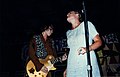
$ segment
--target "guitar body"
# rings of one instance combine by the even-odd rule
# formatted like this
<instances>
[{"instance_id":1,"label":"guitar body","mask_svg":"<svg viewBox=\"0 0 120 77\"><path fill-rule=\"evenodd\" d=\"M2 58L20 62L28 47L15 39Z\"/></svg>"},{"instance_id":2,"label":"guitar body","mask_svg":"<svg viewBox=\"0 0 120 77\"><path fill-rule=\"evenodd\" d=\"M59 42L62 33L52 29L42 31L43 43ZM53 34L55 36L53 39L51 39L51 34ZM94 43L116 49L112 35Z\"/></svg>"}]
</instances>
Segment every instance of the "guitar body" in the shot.
<instances>
[{"instance_id":1,"label":"guitar body","mask_svg":"<svg viewBox=\"0 0 120 77\"><path fill-rule=\"evenodd\" d=\"M53 61L54 57L50 55L49 55L44 59L39 59L40 63L44 64L44 65L41 69L41 70L37 72L34 64L31 60L27 63L26 68L27 73L29 77L46 77L47 76L49 71L52 70L56 70L56 69L51 62L52 59ZM48 72L44 72L45 67L46 68L48 69Z\"/></svg>"}]
</instances>

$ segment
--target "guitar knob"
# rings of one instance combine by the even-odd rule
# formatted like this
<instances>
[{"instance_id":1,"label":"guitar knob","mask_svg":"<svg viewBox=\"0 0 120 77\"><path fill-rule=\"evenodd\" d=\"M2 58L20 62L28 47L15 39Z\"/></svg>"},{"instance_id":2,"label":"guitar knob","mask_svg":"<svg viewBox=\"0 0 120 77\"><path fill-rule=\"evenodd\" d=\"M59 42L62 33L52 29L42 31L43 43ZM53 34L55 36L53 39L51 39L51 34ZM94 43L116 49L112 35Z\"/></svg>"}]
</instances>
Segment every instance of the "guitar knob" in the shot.
<instances>
[{"instance_id":1,"label":"guitar knob","mask_svg":"<svg viewBox=\"0 0 120 77\"><path fill-rule=\"evenodd\" d=\"M52 56L49 56L49 59L52 59Z\"/></svg>"},{"instance_id":2,"label":"guitar knob","mask_svg":"<svg viewBox=\"0 0 120 77\"><path fill-rule=\"evenodd\" d=\"M38 74L41 75L41 73Z\"/></svg>"}]
</instances>

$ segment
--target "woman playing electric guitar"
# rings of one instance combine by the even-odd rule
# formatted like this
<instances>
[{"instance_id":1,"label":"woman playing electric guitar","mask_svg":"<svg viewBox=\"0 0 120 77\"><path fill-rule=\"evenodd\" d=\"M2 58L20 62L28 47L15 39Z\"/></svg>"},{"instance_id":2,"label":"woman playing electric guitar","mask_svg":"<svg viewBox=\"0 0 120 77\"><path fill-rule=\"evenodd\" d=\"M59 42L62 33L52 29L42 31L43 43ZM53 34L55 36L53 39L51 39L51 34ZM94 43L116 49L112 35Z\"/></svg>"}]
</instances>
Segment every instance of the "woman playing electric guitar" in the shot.
<instances>
[{"instance_id":1,"label":"woman playing electric guitar","mask_svg":"<svg viewBox=\"0 0 120 77\"><path fill-rule=\"evenodd\" d=\"M52 70L56 70L55 69L53 65L56 61L61 61L66 60L67 56L65 54L61 59L60 57L56 58L57 56L54 48L52 43L52 39L49 37L52 35L53 31L53 26L50 24L49 24L42 26L41 31L42 32L38 35L34 35L30 42L29 47L29 52L28 50L29 58L29 59L26 64L26 71L28 76L31 77L52 77L51 74L52 73L48 71Z\"/></svg>"}]
</instances>

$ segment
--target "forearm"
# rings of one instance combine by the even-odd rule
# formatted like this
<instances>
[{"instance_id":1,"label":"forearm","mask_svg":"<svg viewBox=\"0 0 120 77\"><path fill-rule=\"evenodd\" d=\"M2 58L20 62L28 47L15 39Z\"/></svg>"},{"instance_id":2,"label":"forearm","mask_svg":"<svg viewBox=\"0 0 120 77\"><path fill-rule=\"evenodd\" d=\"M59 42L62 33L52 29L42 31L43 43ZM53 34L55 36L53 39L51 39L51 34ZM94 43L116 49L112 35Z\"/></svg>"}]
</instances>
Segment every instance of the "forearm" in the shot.
<instances>
[{"instance_id":1,"label":"forearm","mask_svg":"<svg viewBox=\"0 0 120 77\"><path fill-rule=\"evenodd\" d=\"M102 42L100 41L96 41L96 42L90 45L89 47L89 51L95 50L101 46L102 44Z\"/></svg>"},{"instance_id":2,"label":"forearm","mask_svg":"<svg viewBox=\"0 0 120 77\"><path fill-rule=\"evenodd\" d=\"M65 69L65 71L63 73L63 77L66 77L67 69Z\"/></svg>"}]
</instances>

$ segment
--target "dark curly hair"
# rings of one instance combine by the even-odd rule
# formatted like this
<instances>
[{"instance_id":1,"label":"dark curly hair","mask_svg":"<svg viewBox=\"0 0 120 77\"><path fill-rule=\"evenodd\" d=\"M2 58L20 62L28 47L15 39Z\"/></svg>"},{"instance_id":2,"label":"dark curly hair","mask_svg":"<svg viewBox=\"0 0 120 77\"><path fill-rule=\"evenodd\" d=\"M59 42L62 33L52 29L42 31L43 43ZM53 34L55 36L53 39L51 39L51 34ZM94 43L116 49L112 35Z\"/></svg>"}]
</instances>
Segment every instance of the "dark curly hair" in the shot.
<instances>
[{"instance_id":1,"label":"dark curly hair","mask_svg":"<svg viewBox=\"0 0 120 77\"><path fill-rule=\"evenodd\" d=\"M42 32L46 30L50 27L53 29L53 27L54 29L53 24L46 23L48 24L42 24L41 28L40 29L41 33Z\"/></svg>"}]
</instances>

